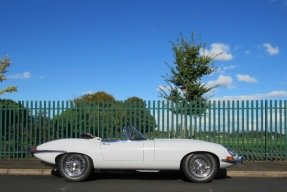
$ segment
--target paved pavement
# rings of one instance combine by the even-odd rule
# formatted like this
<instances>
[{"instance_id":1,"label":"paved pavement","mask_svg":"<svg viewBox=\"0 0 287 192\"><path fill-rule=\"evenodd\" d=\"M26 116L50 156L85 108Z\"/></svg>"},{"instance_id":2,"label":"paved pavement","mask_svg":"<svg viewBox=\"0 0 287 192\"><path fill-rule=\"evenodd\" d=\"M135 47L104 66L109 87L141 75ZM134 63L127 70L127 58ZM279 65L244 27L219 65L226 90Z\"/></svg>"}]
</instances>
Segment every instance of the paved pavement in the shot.
<instances>
[{"instance_id":1,"label":"paved pavement","mask_svg":"<svg viewBox=\"0 0 287 192\"><path fill-rule=\"evenodd\" d=\"M227 169L227 175L231 177L287 177L287 161L247 161L242 164L237 164L232 167ZM51 168L41 163L41 161L32 159L28 160L20 159L22 160L6 159L0 159L0 175L51 175L56 171Z\"/></svg>"}]
</instances>

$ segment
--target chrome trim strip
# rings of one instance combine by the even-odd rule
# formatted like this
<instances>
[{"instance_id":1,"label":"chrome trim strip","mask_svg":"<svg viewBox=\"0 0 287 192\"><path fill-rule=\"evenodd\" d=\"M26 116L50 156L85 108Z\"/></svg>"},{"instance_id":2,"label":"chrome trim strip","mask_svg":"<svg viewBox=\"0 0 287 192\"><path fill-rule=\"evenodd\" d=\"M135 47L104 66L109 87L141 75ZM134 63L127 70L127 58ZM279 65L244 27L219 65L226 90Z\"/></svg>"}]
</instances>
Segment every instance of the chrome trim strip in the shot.
<instances>
[{"instance_id":1,"label":"chrome trim strip","mask_svg":"<svg viewBox=\"0 0 287 192\"><path fill-rule=\"evenodd\" d=\"M57 150L31 150L29 151L31 154L40 153L67 153L67 151Z\"/></svg>"},{"instance_id":2,"label":"chrome trim strip","mask_svg":"<svg viewBox=\"0 0 287 192\"><path fill-rule=\"evenodd\" d=\"M123 142L130 141L128 140L101 140L101 143L110 143Z\"/></svg>"}]
</instances>

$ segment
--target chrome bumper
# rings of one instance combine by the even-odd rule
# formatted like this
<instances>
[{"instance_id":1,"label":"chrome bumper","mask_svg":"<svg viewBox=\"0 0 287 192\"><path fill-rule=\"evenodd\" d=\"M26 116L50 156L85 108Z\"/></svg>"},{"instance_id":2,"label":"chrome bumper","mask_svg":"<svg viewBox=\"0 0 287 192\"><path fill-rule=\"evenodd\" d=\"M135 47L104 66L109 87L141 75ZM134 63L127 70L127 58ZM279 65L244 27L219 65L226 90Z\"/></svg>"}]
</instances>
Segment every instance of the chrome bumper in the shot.
<instances>
[{"instance_id":1,"label":"chrome bumper","mask_svg":"<svg viewBox=\"0 0 287 192\"><path fill-rule=\"evenodd\" d=\"M236 164L234 163L239 163L243 164L244 159L243 156L237 156L236 158L235 156L233 160L222 159L222 160L220 161L225 162Z\"/></svg>"}]
</instances>

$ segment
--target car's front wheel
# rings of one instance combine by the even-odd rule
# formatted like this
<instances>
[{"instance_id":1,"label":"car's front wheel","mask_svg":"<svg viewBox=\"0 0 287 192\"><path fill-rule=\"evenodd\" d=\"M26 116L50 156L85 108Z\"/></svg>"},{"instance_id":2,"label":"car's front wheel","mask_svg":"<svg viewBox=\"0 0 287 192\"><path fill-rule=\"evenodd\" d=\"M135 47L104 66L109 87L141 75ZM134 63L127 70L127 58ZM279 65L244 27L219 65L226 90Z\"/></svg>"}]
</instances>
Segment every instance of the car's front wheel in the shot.
<instances>
[{"instance_id":1,"label":"car's front wheel","mask_svg":"<svg viewBox=\"0 0 287 192\"><path fill-rule=\"evenodd\" d=\"M184 158L183 162L182 163L182 169L185 175L189 181L197 183L204 183L209 182L214 178L217 173L218 169L218 164L215 158L215 157L210 154L204 153L197 153L195 154L190 154Z\"/></svg>"},{"instance_id":2,"label":"car's front wheel","mask_svg":"<svg viewBox=\"0 0 287 192\"><path fill-rule=\"evenodd\" d=\"M60 157L60 158L58 162L59 171L62 177L67 181L74 182L78 182L83 181L87 179L91 173L93 169L93 164L91 159L85 155L77 154L65 154Z\"/></svg>"}]
</instances>

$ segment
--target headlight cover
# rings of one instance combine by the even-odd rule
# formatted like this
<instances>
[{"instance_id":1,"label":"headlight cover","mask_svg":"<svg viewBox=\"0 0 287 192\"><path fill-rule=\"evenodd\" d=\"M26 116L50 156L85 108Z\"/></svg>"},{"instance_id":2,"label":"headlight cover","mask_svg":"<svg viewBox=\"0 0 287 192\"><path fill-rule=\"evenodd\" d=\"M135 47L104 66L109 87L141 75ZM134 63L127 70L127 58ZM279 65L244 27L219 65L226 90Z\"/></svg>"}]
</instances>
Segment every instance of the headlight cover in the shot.
<instances>
[{"instance_id":1,"label":"headlight cover","mask_svg":"<svg viewBox=\"0 0 287 192\"><path fill-rule=\"evenodd\" d=\"M235 156L237 156L237 153L232 150L228 148L226 148L230 155Z\"/></svg>"}]
</instances>

